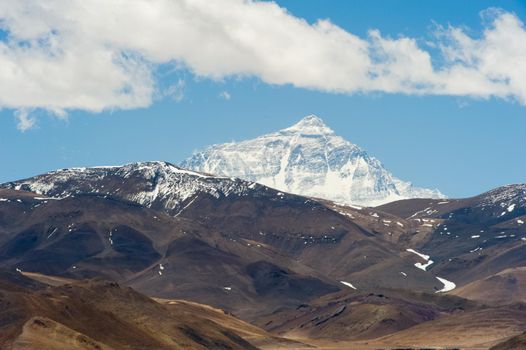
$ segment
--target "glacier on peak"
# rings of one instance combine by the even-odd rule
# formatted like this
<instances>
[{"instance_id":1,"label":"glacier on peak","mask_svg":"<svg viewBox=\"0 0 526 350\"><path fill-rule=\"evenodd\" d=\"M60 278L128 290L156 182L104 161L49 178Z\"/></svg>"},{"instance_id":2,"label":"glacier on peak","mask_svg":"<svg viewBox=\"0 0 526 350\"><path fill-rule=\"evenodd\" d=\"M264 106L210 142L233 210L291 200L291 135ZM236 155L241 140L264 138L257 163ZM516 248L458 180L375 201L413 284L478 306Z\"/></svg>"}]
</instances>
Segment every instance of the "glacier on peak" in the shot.
<instances>
[{"instance_id":1,"label":"glacier on peak","mask_svg":"<svg viewBox=\"0 0 526 350\"><path fill-rule=\"evenodd\" d=\"M322 198L345 204L355 204L369 206L374 206L397 200L411 198L445 198L439 191L415 187L409 182L400 180L387 171L377 159L368 155L366 151L339 136L318 117L314 115L309 115L290 127L249 140L213 145L183 161L180 166L191 170L223 176L230 176L256 182L279 190L301 195Z\"/></svg>"}]
</instances>

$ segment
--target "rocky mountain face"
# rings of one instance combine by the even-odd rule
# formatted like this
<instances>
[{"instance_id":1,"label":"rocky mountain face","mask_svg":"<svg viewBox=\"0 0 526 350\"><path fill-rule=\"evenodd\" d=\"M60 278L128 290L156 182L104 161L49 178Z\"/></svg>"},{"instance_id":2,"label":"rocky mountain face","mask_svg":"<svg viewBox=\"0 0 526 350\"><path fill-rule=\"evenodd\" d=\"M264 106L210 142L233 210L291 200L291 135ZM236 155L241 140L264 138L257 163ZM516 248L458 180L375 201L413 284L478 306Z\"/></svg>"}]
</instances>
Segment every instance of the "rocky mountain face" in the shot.
<instances>
[{"instance_id":1,"label":"rocky mountain face","mask_svg":"<svg viewBox=\"0 0 526 350\"><path fill-rule=\"evenodd\" d=\"M141 278L136 273L155 265L168 264L171 259L185 260L193 268L216 260L214 276L237 271L233 280L243 284L245 301L262 297L252 284L266 276L282 276L288 285L313 276L314 294L327 292L344 281L360 288L400 288L410 285L412 290L431 291L444 289L442 278L461 286L525 263L523 232L525 228L526 189L524 185L505 186L473 198L449 200L439 199L408 199L373 208L350 206L284 193L256 183L233 178L214 176L188 170L163 162L148 162L109 167L64 169L1 185L6 198L0 198L4 223L0 230L5 233L0 239L0 260L23 269L37 267L43 273L72 273L86 277L97 273L101 266L112 266L104 272L106 277L135 276L133 284L144 291L170 297L190 297L201 290L189 277L180 271L160 271L162 275L175 274L186 287L177 289L175 295L164 277L152 284L150 274L158 272L155 267ZM213 285L205 300L226 302L222 307L237 309L239 298L219 298L223 286ZM306 296L293 288L292 294L282 293L286 300L298 300ZM72 239L70 232L82 232L82 238ZM215 280L203 275L202 279L208 283ZM194 258L202 254L203 260Z\"/></svg>"},{"instance_id":2,"label":"rocky mountain face","mask_svg":"<svg viewBox=\"0 0 526 350\"><path fill-rule=\"evenodd\" d=\"M500 187L471 198L446 200L431 200L415 199L399 201L380 206L380 210L402 217L411 222L420 223L419 235L413 238L421 240L419 246L422 252L429 255L435 262L433 270L450 278L465 283L496 275L509 268L525 266L526 260L526 184L517 184ZM497 288L490 293L499 294L501 290ZM430 229L430 234L425 234L425 228ZM499 280L498 276L491 281Z\"/></svg>"},{"instance_id":3,"label":"rocky mountain face","mask_svg":"<svg viewBox=\"0 0 526 350\"><path fill-rule=\"evenodd\" d=\"M288 128L250 140L214 145L198 153L181 163L182 167L201 172L234 177L263 184L267 186L291 193L322 198L342 203L374 206L397 200L411 198L442 198L440 191L414 187L411 183L400 180L387 171L377 159L368 155L366 151L337 135L318 117L312 115L304 118L296 124Z\"/></svg>"},{"instance_id":4,"label":"rocky mountain face","mask_svg":"<svg viewBox=\"0 0 526 350\"><path fill-rule=\"evenodd\" d=\"M220 176L210 176L181 168L166 162L153 162L134 163L122 166L62 169L37 176L26 181L22 180L3 185L12 189L29 191L48 196L59 198L88 193L95 193L99 195L116 196L155 209L161 209L175 215L181 210L188 201L193 199L196 194L218 198L223 198L232 195L242 195L261 187L256 184Z\"/></svg>"}]
</instances>

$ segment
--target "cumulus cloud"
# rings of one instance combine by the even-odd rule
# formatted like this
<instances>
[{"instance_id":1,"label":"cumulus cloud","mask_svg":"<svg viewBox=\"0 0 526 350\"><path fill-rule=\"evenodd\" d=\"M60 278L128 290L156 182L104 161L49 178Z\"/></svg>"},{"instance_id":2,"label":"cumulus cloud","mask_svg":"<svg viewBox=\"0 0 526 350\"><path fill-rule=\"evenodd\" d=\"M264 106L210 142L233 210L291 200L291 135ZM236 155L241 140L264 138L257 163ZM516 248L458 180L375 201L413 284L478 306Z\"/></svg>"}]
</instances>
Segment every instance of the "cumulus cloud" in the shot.
<instances>
[{"instance_id":1,"label":"cumulus cloud","mask_svg":"<svg viewBox=\"0 0 526 350\"><path fill-rule=\"evenodd\" d=\"M481 36L471 37L463 29L454 27L441 28L432 44L439 49L438 57L433 57L429 48L410 37L386 37L373 28L366 37L359 37L324 19L312 24L291 14L275 3L244 0L126 0L0 0L0 28L7 34L0 42L0 108L15 109L28 120L27 110L44 109L58 115L65 115L68 110L78 109L97 112L107 109L133 109L150 105L155 97L168 95L181 100L184 86L174 85L160 92L154 72L158 66L170 64L179 69L185 69L202 78L221 79L232 76L252 76L270 84L289 84L297 87L337 93L375 92L446 95L512 99L526 106L526 30L520 19L514 14L495 10L487 11L484 15L490 17Z\"/></svg>"}]
</instances>

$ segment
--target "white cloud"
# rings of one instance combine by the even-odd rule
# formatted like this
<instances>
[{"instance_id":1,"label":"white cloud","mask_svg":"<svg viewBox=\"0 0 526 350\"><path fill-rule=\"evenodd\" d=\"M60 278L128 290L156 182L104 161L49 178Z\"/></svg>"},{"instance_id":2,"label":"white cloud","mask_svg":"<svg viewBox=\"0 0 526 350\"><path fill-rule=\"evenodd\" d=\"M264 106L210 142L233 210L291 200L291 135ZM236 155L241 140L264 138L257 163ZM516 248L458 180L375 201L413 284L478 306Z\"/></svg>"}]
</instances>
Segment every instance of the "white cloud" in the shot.
<instances>
[{"instance_id":1,"label":"white cloud","mask_svg":"<svg viewBox=\"0 0 526 350\"><path fill-rule=\"evenodd\" d=\"M34 127L36 121L33 116L32 118L29 114L29 111L26 109L19 109L15 111L15 116L18 122L17 125L17 129L23 132Z\"/></svg>"},{"instance_id":2,"label":"white cloud","mask_svg":"<svg viewBox=\"0 0 526 350\"><path fill-rule=\"evenodd\" d=\"M492 17L480 38L469 37L463 29L453 27L441 29L439 35L431 44L439 49L441 56L434 59L429 51L412 38L404 37L389 38L372 29L367 37L360 37L346 31L325 19L312 24L294 16L274 3L243 0L208 1L204 0L52 0L0 0L0 27L9 33L7 39L0 43L0 107L23 111L45 109L57 114L76 109L98 112L105 109L131 109L150 105L158 89L153 73L159 64L171 64L188 69L200 78L221 79L231 76L254 76L269 84L290 84L297 87L337 93L380 92L466 96L481 98L498 97L526 103L526 32L523 23L514 14L492 10L484 14ZM176 99L181 99L185 87L174 85L161 95L169 94Z\"/></svg>"},{"instance_id":3,"label":"white cloud","mask_svg":"<svg viewBox=\"0 0 526 350\"><path fill-rule=\"evenodd\" d=\"M225 100L230 100L231 98L231 94L227 91L222 91L219 95L219 97Z\"/></svg>"}]
</instances>

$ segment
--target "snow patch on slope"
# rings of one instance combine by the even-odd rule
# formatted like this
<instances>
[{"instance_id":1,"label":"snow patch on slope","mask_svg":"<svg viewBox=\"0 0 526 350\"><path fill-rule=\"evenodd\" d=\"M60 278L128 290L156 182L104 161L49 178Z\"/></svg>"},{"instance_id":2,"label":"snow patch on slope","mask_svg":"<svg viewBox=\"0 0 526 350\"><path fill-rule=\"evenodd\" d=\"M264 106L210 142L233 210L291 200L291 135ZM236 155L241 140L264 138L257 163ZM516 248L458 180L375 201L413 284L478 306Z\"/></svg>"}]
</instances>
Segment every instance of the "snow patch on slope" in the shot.
<instances>
[{"instance_id":1,"label":"snow patch on slope","mask_svg":"<svg viewBox=\"0 0 526 350\"><path fill-rule=\"evenodd\" d=\"M430 260L430 256L418 252L412 249L406 249L406 251L410 252L419 256L427 262L424 264L423 264L419 262L415 263L414 266L424 271L427 271L427 268L435 262L432 260Z\"/></svg>"},{"instance_id":2,"label":"snow patch on slope","mask_svg":"<svg viewBox=\"0 0 526 350\"><path fill-rule=\"evenodd\" d=\"M420 253L412 249L406 249L406 251L410 252L419 256L423 259L427 261L428 259L429 261L430 256L425 254Z\"/></svg>"},{"instance_id":3,"label":"snow patch on slope","mask_svg":"<svg viewBox=\"0 0 526 350\"><path fill-rule=\"evenodd\" d=\"M339 281L343 284L355 290L357 290L357 288L352 284L348 282L344 281Z\"/></svg>"},{"instance_id":4,"label":"snow patch on slope","mask_svg":"<svg viewBox=\"0 0 526 350\"><path fill-rule=\"evenodd\" d=\"M436 292L437 293L443 293L448 292L456 288L456 284L452 282L440 277L436 277L440 282L444 284L444 287Z\"/></svg>"}]
</instances>

